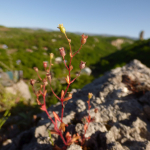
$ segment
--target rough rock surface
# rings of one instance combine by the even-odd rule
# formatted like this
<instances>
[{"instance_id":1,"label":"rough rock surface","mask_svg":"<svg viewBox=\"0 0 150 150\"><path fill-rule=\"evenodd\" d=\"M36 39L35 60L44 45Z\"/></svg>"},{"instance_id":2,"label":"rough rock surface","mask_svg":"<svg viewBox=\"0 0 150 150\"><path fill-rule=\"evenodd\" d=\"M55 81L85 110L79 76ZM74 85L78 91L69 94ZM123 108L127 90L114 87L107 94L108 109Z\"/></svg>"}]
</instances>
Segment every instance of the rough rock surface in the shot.
<instances>
[{"instance_id":1,"label":"rough rock surface","mask_svg":"<svg viewBox=\"0 0 150 150\"><path fill-rule=\"evenodd\" d=\"M149 150L150 148L150 109L150 92L148 92L150 88L150 69L137 60L133 60L133 61L126 65L121 68L117 68L105 73L105 75L95 80L91 83L87 85L81 90L72 90L73 98L66 104L65 109L63 122L68 123L72 122L74 124L67 127L67 131L71 131L69 132L72 133L78 132L79 134L83 134L83 125L81 122L82 118L87 115L87 100L87 96L89 92L93 93L93 96L91 100L91 108L89 112L91 117L95 117L95 122L90 123L89 127L85 136L87 137L91 137L87 144L92 150ZM47 129L53 129L53 124L51 124L46 114L44 113L38 115L42 118L38 123L38 126L20 134L7 142L9 143L2 147L1 150L15 150L20 148L22 150L51 150L52 148L51 143L50 145ZM48 108L49 114L53 117L52 111L55 111L60 117L61 113L61 107L60 102ZM63 144L57 135L51 138L58 144L56 145L62 146ZM82 149L80 148L75 148L79 146L74 144L67 148L68 150L75 149ZM98 111L96 114L93 110L98 107ZM122 78L126 76L126 79Z\"/></svg>"},{"instance_id":2,"label":"rough rock surface","mask_svg":"<svg viewBox=\"0 0 150 150\"><path fill-rule=\"evenodd\" d=\"M13 85L9 87L5 87L6 91L15 95L16 94L19 92L21 96L25 98L27 100L29 100L30 99L31 101L31 96L28 85L22 80L21 79L18 83L14 84Z\"/></svg>"}]
</instances>

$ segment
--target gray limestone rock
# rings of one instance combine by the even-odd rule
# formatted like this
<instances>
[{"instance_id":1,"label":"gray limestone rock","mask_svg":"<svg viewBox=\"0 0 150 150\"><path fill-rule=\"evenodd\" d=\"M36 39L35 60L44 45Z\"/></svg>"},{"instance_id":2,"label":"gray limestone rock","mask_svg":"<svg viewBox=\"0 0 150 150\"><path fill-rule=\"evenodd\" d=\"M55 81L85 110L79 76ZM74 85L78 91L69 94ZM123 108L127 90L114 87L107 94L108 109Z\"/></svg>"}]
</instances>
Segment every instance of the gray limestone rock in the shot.
<instances>
[{"instance_id":1,"label":"gray limestone rock","mask_svg":"<svg viewBox=\"0 0 150 150\"><path fill-rule=\"evenodd\" d=\"M96 79L91 83L79 90L72 90L73 96L71 100L69 100L65 106L63 122L70 125L66 129L72 135L77 132L82 136L84 133L84 125L86 122L82 123L82 118L88 116L88 112L93 119L94 117L94 122L90 123L85 136L91 139L86 140L88 147L95 150L106 150L104 149L113 150L149 150L150 144L150 101L150 69L137 60L133 60L133 61L126 65L122 67L114 69L105 73L102 77ZM5 150L7 146L7 150L14 150L20 143L23 139L23 137L28 137L30 134L31 136L30 140L24 141L21 148L24 150L31 149L40 150L48 148L51 149L51 144L52 144L49 140L47 129L53 129L54 125L50 123L50 121L44 111L43 113L36 115L42 118L38 123L37 127L23 133L14 138L4 146L0 149ZM56 104L47 109L50 115L54 120L53 111L55 111L61 117L61 102ZM57 135L51 137L57 145L61 147L64 145ZM93 95L90 101L91 105L90 111L88 111L87 98L89 92L94 94ZM77 145L73 144L68 146L66 150L81 149L81 147ZM123 81L123 75L129 78L128 84ZM97 108L97 112L95 114L95 108ZM69 124L73 124L72 126Z\"/></svg>"},{"instance_id":2,"label":"gray limestone rock","mask_svg":"<svg viewBox=\"0 0 150 150\"><path fill-rule=\"evenodd\" d=\"M67 149L68 150L82 150L82 149L79 145L74 144L70 145Z\"/></svg>"}]
</instances>

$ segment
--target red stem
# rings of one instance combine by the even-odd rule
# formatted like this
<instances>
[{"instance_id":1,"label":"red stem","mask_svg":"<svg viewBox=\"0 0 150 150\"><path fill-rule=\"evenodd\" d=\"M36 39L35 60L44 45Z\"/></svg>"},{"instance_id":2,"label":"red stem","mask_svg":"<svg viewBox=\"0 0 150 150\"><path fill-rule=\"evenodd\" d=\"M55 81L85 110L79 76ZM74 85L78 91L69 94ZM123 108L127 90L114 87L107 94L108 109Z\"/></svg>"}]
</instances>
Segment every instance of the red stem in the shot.
<instances>
[{"instance_id":1,"label":"red stem","mask_svg":"<svg viewBox=\"0 0 150 150\"><path fill-rule=\"evenodd\" d=\"M63 122L64 106L63 108L63 100L65 96L70 85L69 83L64 93L64 95L61 102L62 108L61 118L61 122ZM67 67L66 63L63 57L64 63L66 67L69 72L69 82L71 79L70 74L70 70L71 62L73 57L70 58L69 69L68 66ZM72 54L71 45L69 41L70 52L72 56ZM68 41L68 38L66 34L65 35L65 36Z\"/></svg>"},{"instance_id":2,"label":"red stem","mask_svg":"<svg viewBox=\"0 0 150 150\"><path fill-rule=\"evenodd\" d=\"M70 84L69 83L64 93L63 99L64 98L66 93L67 93L68 87L69 89Z\"/></svg>"},{"instance_id":3,"label":"red stem","mask_svg":"<svg viewBox=\"0 0 150 150\"><path fill-rule=\"evenodd\" d=\"M69 73L69 80L71 80L70 74L70 70L71 62L73 57L71 57L70 60L69 67L69 71L68 69Z\"/></svg>"},{"instance_id":4,"label":"red stem","mask_svg":"<svg viewBox=\"0 0 150 150\"><path fill-rule=\"evenodd\" d=\"M67 94L68 87L69 89L70 84L69 83L64 93L64 95L61 101L62 109L61 118L61 122L63 122L63 113L64 113L63 100L64 99L66 92Z\"/></svg>"},{"instance_id":5,"label":"red stem","mask_svg":"<svg viewBox=\"0 0 150 150\"><path fill-rule=\"evenodd\" d=\"M83 137L81 145L83 145L83 144L85 137L86 132L88 128L90 122L88 122L88 124L84 134Z\"/></svg>"},{"instance_id":6,"label":"red stem","mask_svg":"<svg viewBox=\"0 0 150 150\"><path fill-rule=\"evenodd\" d=\"M69 83L73 83L80 74L81 70L81 68L79 74Z\"/></svg>"},{"instance_id":7,"label":"red stem","mask_svg":"<svg viewBox=\"0 0 150 150\"><path fill-rule=\"evenodd\" d=\"M47 110L47 108L45 111L47 115L54 125L55 127L59 132L58 133L63 141L66 146L67 144L63 136L61 131L57 128L57 125L53 120L49 114ZM44 105L46 106L45 95L43 94ZM45 93L45 84L43 88L43 93Z\"/></svg>"},{"instance_id":8,"label":"red stem","mask_svg":"<svg viewBox=\"0 0 150 150\"><path fill-rule=\"evenodd\" d=\"M63 101L61 103L62 107L61 118L61 122L63 122L63 111L64 113Z\"/></svg>"},{"instance_id":9,"label":"red stem","mask_svg":"<svg viewBox=\"0 0 150 150\"><path fill-rule=\"evenodd\" d=\"M72 58L81 50L82 46L82 44L79 49L70 59L69 68L66 66L67 70L68 68L69 74L69 82L71 80L70 73L70 69ZM65 93L66 94L68 89L71 83L73 83L75 80L79 75L77 77L70 82L70 84L69 83L64 93L64 95L62 99L65 97ZM62 107L61 120L62 123L64 110L63 105L63 99L61 103ZM71 55L72 54L71 47L70 43L69 42L70 50ZM66 38L68 39L66 35L65 33ZM65 61L64 63L66 64ZM80 71L81 73L81 70Z\"/></svg>"},{"instance_id":10,"label":"red stem","mask_svg":"<svg viewBox=\"0 0 150 150\"><path fill-rule=\"evenodd\" d=\"M85 135L89 125L90 121L89 119L87 127L83 136L82 142L81 145L82 145L85 138ZM88 101L88 119L89 117L90 105L90 99L88 99L89 103Z\"/></svg>"},{"instance_id":11,"label":"red stem","mask_svg":"<svg viewBox=\"0 0 150 150\"><path fill-rule=\"evenodd\" d=\"M52 119L47 110L47 108L45 111L47 114L49 118L55 126L56 126L54 121ZM45 94L42 94L45 107L46 107ZM43 87L43 93L45 93L45 84Z\"/></svg>"},{"instance_id":12,"label":"red stem","mask_svg":"<svg viewBox=\"0 0 150 150\"><path fill-rule=\"evenodd\" d=\"M69 70L68 65L67 67L64 57L63 59L64 63L67 69L68 70Z\"/></svg>"},{"instance_id":13,"label":"red stem","mask_svg":"<svg viewBox=\"0 0 150 150\"><path fill-rule=\"evenodd\" d=\"M69 42L70 52L72 55L71 45L69 41L68 44ZM65 35L65 36L68 42L68 39L68 38L66 34Z\"/></svg>"},{"instance_id":14,"label":"red stem","mask_svg":"<svg viewBox=\"0 0 150 150\"><path fill-rule=\"evenodd\" d=\"M64 138L62 134L62 132L59 133L59 134L65 145L68 145Z\"/></svg>"},{"instance_id":15,"label":"red stem","mask_svg":"<svg viewBox=\"0 0 150 150\"><path fill-rule=\"evenodd\" d=\"M42 79L38 73L37 71L38 78L42 81Z\"/></svg>"},{"instance_id":16,"label":"red stem","mask_svg":"<svg viewBox=\"0 0 150 150\"><path fill-rule=\"evenodd\" d=\"M51 65L51 58L50 60L49 71L50 73Z\"/></svg>"},{"instance_id":17,"label":"red stem","mask_svg":"<svg viewBox=\"0 0 150 150\"><path fill-rule=\"evenodd\" d=\"M55 93L52 88L51 86L51 88L52 92L55 96L57 99L61 101L61 100Z\"/></svg>"},{"instance_id":18,"label":"red stem","mask_svg":"<svg viewBox=\"0 0 150 150\"><path fill-rule=\"evenodd\" d=\"M36 95L36 93L32 84L32 89L35 95Z\"/></svg>"},{"instance_id":19,"label":"red stem","mask_svg":"<svg viewBox=\"0 0 150 150\"><path fill-rule=\"evenodd\" d=\"M71 45L69 42L70 52L72 55Z\"/></svg>"},{"instance_id":20,"label":"red stem","mask_svg":"<svg viewBox=\"0 0 150 150\"><path fill-rule=\"evenodd\" d=\"M76 51L74 55L73 56L73 57L81 50L82 46L83 45L81 45L78 51Z\"/></svg>"},{"instance_id":21,"label":"red stem","mask_svg":"<svg viewBox=\"0 0 150 150\"><path fill-rule=\"evenodd\" d=\"M88 106L88 114L89 116L90 106L90 99L87 101L89 101Z\"/></svg>"}]
</instances>

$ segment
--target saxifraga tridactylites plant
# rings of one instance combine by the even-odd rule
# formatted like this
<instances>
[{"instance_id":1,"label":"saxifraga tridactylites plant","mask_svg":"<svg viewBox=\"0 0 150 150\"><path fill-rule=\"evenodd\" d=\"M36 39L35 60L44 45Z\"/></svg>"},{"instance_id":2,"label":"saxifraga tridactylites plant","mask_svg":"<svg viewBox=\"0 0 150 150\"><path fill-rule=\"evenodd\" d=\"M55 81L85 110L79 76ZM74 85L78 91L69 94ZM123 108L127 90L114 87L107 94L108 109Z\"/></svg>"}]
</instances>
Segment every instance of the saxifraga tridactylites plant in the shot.
<instances>
[{"instance_id":1,"label":"saxifraga tridactylites plant","mask_svg":"<svg viewBox=\"0 0 150 150\"><path fill-rule=\"evenodd\" d=\"M81 138L81 136L78 133L73 135L73 137L68 131L66 134L64 139L63 132L65 132L65 127L68 126L63 121L64 107L64 103L72 98L72 93L68 93L68 95L66 96L69 86L73 83L80 74L81 70L85 68L85 65L86 63L82 61L81 62L79 66L80 70L79 74L73 79L71 81L71 74L70 76L71 71L73 68L73 66L71 64L73 58L81 49L84 44L85 44L88 37L83 34L82 33L81 44L79 50L74 53L72 52L71 45L71 39L68 39L65 28L64 28L63 24L59 24L59 27L58 27L60 30L65 36L69 44L70 50L70 59L69 66L67 66L65 59L65 55L66 55L64 47L59 48L60 54L62 56L65 66L67 69L69 73L66 78L65 78L68 85L65 91L63 90L61 91L61 95L60 97L55 94L54 90L50 87L52 92L57 99L61 102L62 109L61 110L61 118L53 111L54 118L55 120L52 119L47 110L46 105L46 101L45 99L47 92L46 88L45 88L48 83L49 82L51 86L51 74L52 60L54 56L54 54L52 53L50 53L50 63L49 68L47 62L43 62L43 66L46 72L46 75L44 79L41 78L38 72L38 68L36 67L34 67L34 69L37 73L38 77L41 81L42 83L39 91L35 91L34 86L36 80L32 79L30 81L30 85L31 83L34 92L36 96L36 99L39 106L40 104L40 109L46 112L47 115L51 121L54 125L54 130L50 132L52 133L50 134L58 134L61 138L63 142L66 145L61 149L66 149L67 146L72 144L73 143L77 143L82 146L84 146L86 138L85 135L88 128L89 123L93 121L93 120L89 114L88 113L88 117L85 117L86 123L85 121L84 129L84 133ZM88 105L88 109L89 111L91 107L90 104L90 100L92 97L92 93L89 93L88 96L88 102L87 100ZM42 104L39 100L40 95L41 96L43 97L43 102ZM60 149L59 147L55 145L55 149L59 150ZM57 121L60 122L60 126L58 128Z\"/></svg>"}]
</instances>

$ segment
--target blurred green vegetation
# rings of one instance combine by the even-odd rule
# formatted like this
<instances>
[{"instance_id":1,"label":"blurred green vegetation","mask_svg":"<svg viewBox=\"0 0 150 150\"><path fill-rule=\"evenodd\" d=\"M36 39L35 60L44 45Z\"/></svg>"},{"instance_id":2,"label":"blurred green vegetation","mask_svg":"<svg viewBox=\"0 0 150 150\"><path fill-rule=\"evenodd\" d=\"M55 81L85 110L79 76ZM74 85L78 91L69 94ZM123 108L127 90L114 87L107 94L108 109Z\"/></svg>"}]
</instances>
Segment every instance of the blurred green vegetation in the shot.
<instances>
[{"instance_id":1,"label":"blurred green vegetation","mask_svg":"<svg viewBox=\"0 0 150 150\"><path fill-rule=\"evenodd\" d=\"M4 31L0 30L1 35L0 38L0 44L6 44L8 47L8 49L0 49L0 60L7 65L9 65L9 59L7 54L6 51L11 55L15 69L17 70L21 69L24 73L24 78L29 79L34 77L35 73L33 69L31 69L35 66L39 68L39 70L43 71L43 61L49 61L49 53L54 53L55 57L60 57L59 50L57 50L61 47L65 47L65 50L67 54L65 58L68 62L69 63L69 50L69 46L67 41L64 35L59 32L54 31L52 32L48 32L41 30L37 30L13 28L7 28L1 27L5 29ZM77 56L73 58L72 64L74 68L72 72L75 73L73 72L79 71L79 65L81 60L85 61L87 66L90 67L91 64L94 64L100 60L100 58L104 57L116 51L117 49L116 47L112 46L110 42L118 38L114 37L109 37L93 36L89 36L86 43L81 50ZM77 51L79 49L81 36L71 33L67 33L68 37L70 38L72 42L71 43L73 52ZM55 78L63 75L62 72L65 68L64 64L59 64L61 65L54 65L53 70L55 74ZM21 60L21 64L17 66L16 62L18 59ZM30 49L34 52L30 53L31 52L26 52L26 49ZM43 50L43 47L47 47L48 49L47 51ZM0 65L2 69L6 70L6 68ZM55 39L56 41L52 41L52 39ZM128 43L125 44L129 45Z\"/></svg>"},{"instance_id":2,"label":"blurred green vegetation","mask_svg":"<svg viewBox=\"0 0 150 150\"><path fill-rule=\"evenodd\" d=\"M105 72L109 70L117 67L121 67L125 65L125 64L130 62L131 60L136 59L140 60L140 61L148 67L150 67L150 63L149 59L150 53L150 39L146 40L144 40L142 41L138 40L133 43L133 44L126 46L120 50L113 53L107 56L103 57L95 64L93 64L92 68L94 68L93 71L94 76L97 77Z\"/></svg>"},{"instance_id":3,"label":"blurred green vegetation","mask_svg":"<svg viewBox=\"0 0 150 150\"><path fill-rule=\"evenodd\" d=\"M10 110L6 110L3 116L0 120L0 130L1 128L8 118L11 114L9 111Z\"/></svg>"},{"instance_id":4,"label":"blurred green vegetation","mask_svg":"<svg viewBox=\"0 0 150 150\"><path fill-rule=\"evenodd\" d=\"M10 62L14 66L13 70L23 70L23 77L26 82L29 86L31 93L33 93L31 86L29 84L29 79L34 79L38 80L37 74L33 69L33 67L38 67L40 71L39 72L40 76L44 77L45 74L43 66L43 61L49 61L49 53L54 53L55 57L60 57L59 48L64 47L67 55L64 57L69 65L69 52L70 50L69 45L65 37L62 33L54 31L49 32L42 30L34 30L26 28L7 28L3 26L0 26L0 61L6 65L10 67ZM111 61L106 58L117 52L121 53L123 50L119 51L116 47L111 45L111 41L120 38L118 37L111 37L93 36L89 36L86 43L78 54L74 57L72 61L73 69L71 73L71 77L72 79L76 77L76 73L79 72L79 65L81 61L85 61L87 66L92 69L93 73L89 76L85 75L80 75L74 83L70 86L69 91L73 88L80 89L85 85L93 81L98 74L102 75L105 71L109 70L112 65ZM52 86L56 94L60 95L61 90L68 86L65 84L61 84L62 79L67 76L68 72L63 63L59 64L55 64L52 68L53 78L53 84ZM16 112L18 112L18 109L16 101L16 97L4 93L3 91L1 101L3 105L1 107L9 109L13 107L15 111L15 106L17 107ZM79 49L80 45L81 36L73 33L67 33L68 38L72 40L71 41L72 51L75 52ZM50 90L50 87L47 87L48 93L46 98L47 106L57 103L57 100ZM132 46L129 42L125 42L121 47L127 48ZM8 71L8 68L0 64L0 66L4 71ZM3 44L7 45L9 49L3 49L2 46ZM21 105L22 107L24 102L23 98L20 98ZM6 99L11 99L11 101L7 106ZM21 63L19 65L15 62L18 60L21 60ZM26 52L27 48L33 51L31 52ZM36 89L38 89L41 83L38 83ZM128 41L129 39L120 37L122 39ZM44 50L43 47L47 47L48 50ZM113 58L115 61L119 58L115 56L117 59ZM9 61L11 56L12 63ZM124 63L122 62L117 64L119 65ZM130 39L131 42L134 41ZM35 100L34 94L32 94L34 97Z\"/></svg>"}]
</instances>

